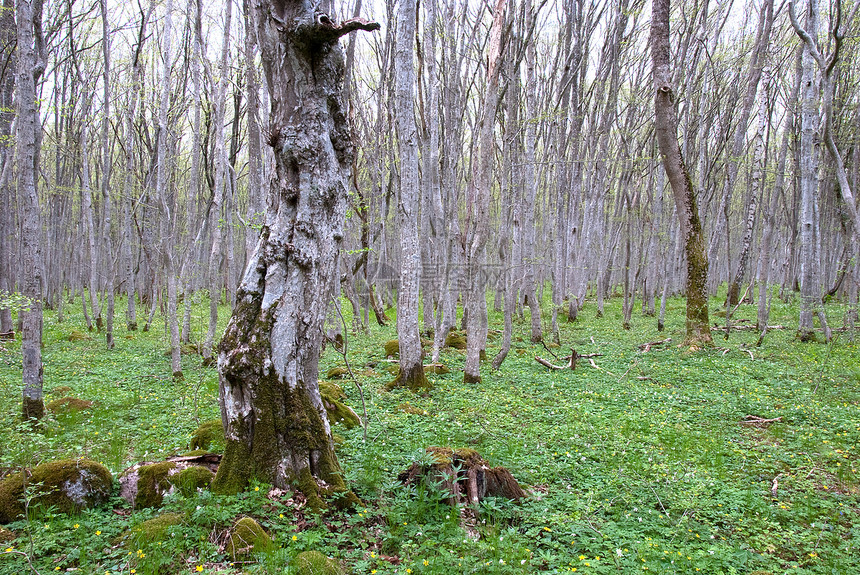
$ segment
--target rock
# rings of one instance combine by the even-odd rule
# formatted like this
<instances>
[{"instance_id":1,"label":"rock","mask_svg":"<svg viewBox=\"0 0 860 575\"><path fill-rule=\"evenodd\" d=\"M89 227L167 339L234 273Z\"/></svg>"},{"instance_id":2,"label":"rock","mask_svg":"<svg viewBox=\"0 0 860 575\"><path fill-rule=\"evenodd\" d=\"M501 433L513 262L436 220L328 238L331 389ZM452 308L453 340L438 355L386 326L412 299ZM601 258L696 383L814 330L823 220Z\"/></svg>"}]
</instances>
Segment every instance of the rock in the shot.
<instances>
[{"instance_id":1,"label":"rock","mask_svg":"<svg viewBox=\"0 0 860 575\"><path fill-rule=\"evenodd\" d=\"M348 376L349 372L347 368L342 366L336 366L329 369L326 374L326 379L342 379Z\"/></svg>"},{"instance_id":2,"label":"rock","mask_svg":"<svg viewBox=\"0 0 860 575\"><path fill-rule=\"evenodd\" d=\"M0 528L0 545L8 543L16 539L17 535L13 532L4 528Z\"/></svg>"},{"instance_id":3,"label":"rock","mask_svg":"<svg viewBox=\"0 0 860 575\"><path fill-rule=\"evenodd\" d=\"M466 350L466 339L465 335L452 331L446 338L444 346L460 350Z\"/></svg>"},{"instance_id":4,"label":"rock","mask_svg":"<svg viewBox=\"0 0 860 575\"><path fill-rule=\"evenodd\" d=\"M326 385L320 384L320 393L322 401L327 413L330 424L342 423L348 430L361 424L361 421L357 414L348 406L338 399L346 397L343 391L337 384L329 383Z\"/></svg>"},{"instance_id":5,"label":"rock","mask_svg":"<svg viewBox=\"0 0 860 575\"><path fill-rule=\"evenodd\" d=\"M235 560L253 553L269 550L273 545L273 540L265 531L255 519L248 517L243 517L232 527L228 535L226 549L230 556Z\"/></svg>"},{"instance_id":6,"label":"rock","mask_svg":"<svg viewBox=\"0 0 860 575\"><path fill-rule=\"evenodd\" d=\"M123 544L127 548L131 549L140 548L148 544L164 541L169 537L169 527L181 525L185 520L185 515L181 513L165 513L143 522L122 534L113 541L114 545L118 545Z\"/></svg>"},{"instance_id":7,"label":"rock","mask_svg":"<svg viewBox=\"0 0 860 575\"><path fill-rule=\"evenodd\" d=\"M336 383L331 382L321 381L319 384L319 388L321 395L325 395L330 398L335 400L342 401L346 401L346 394L341 386Z\"/></svg>"},{"instance_id":8,"label":"rock","mask_svg":"<svg viewBox=\"0 0 860 575\"><path fill-rule=\"evenodd\" d=\"M212 453L204 453L200 455L171 457L164 461L156 462L142 462L132 466L124 471L119 478L120 488L120 496L135 508L157 507L162 504L164 496L173 492L178 488L184 494L195 494L197 487L205 487L206 474L201 470L190 471L183 477L182 472L195 467L201 467L210 472L209 482L217 469L222 456ZM187 485L185 491L182 485Z\"/></svg>"},{"instance_id":9,"label":"rock","mask_svg":"<svg viewBox=\"0 0 860 575\"><path fill-rule=\"evenodd\" d=\"M425 374L431 374L441 375L445 374L450 373L450 369L446 366L442 364L429 364L424 366Z\"/></svg>"},{"instance_id":10,"label":"rock","mask_svg":"<svg viewBox=\"0 0 860 575\"><path fill-rule=\"evenodd\" d=\"M399 354L399 340L394 339L386 342L383 346L384 351L386 357L392 358Z\"/></svg>"},{"instance_id":11,"label":"rock","mask_svg":"<svg viewBox=\"0 0 860 575\"><path fill-rule=\"evenodd\" d=\"M46 404L46 408L50 411L56 414L64 414L77 413L88 409L94 405L95 402L69 396L50 401Z\"/></svg>"},{"instance_id":12,"label":"rock","mask_svg":"<svg viewBox=\"0 0 860 575\"><path fill-rule=\"evenodd\" d=\"M185 497L190 497L196 494L197 490L208 488L215 475L213 471L206 467L198 465L193 465L182 470L169 479L176 486Z\"/></svg>"},{"instance_id":13,"label":"rock","mask_svg":"<svg viewBox=\"0 0 860 575\"><path fill-rule=\"evenodd\" d=\"M333 559L327 557L318 551L306 551L297 555L292 562L292 566L296 575L345 575L345 572L338 562Z\"/></svg>"},{"instance_id":14,"label":"rock","mask_svg":"<svg viewBox=\"0 0 860 575\"><path fill-rule=\"evenodd\" d=\"M414 463L397 477L403 483L409 485L417 484L428 478L444 487L450 494L448 501L452 506L477 503L489 496L518 500L527 495L505 467L490 468L479 454L474 450L465 448L456 450L446 447L431 446L426 449L434 463L430 464Z\"/></svg>"},{"instance_id":15,"label":"rock","mask_svg":"<svg viewBox=\"0 0 860 575\"><path fill-rule=\"evenodd\" d=\"M223 427L221 419L213 419L202 423L192 435L190 446L191 450L204 449L220 453L222 453L226 444Z\"/></svg>"},{"instance_id":16,"label":"rock","mask_svg":"<svg viewBox=\"0 0 860 575\"><path fill-rule=\"evenodd\" d=\"M70 459L44 463L34 468L25 476L24 472L13 473L0 481L0 523L8 523L15 520L24 513L24 506L20 500L25 492L25 485L34 487L36 492L30 503L54 507L60 512L71 513L100 505L107 500L111 493L113 476L104 466L94 461L83 459Z\"/></svg>"}]
</instances>

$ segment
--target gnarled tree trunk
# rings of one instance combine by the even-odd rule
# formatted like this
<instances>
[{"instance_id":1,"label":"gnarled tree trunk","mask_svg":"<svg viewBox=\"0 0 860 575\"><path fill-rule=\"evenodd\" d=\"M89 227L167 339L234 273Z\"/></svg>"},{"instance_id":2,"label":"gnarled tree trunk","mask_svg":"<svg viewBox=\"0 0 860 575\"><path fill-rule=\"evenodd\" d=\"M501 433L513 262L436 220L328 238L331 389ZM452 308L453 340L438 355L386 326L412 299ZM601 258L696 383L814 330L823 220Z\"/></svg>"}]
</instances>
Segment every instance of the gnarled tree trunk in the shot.
<instances>
[{"instance_id":1,"label":"gnarled tree trunk","mask_svg":"<svg viewBox=\"0 0 860 575\"><path fill-rule=\"evenodd\" d=\"M339 37L355 29L373 30L379 26L356 19L337 25L302 1L267 0L256 4L256 25L271 104L268 144L274 148L276 171L269 188L266 220L238 291L236 306L219 348L220 404L227 443L225 453L212 489L229 493L241 490L252 476L282 488L291 485L300 488L313 508L324 507L321 494L348 493L338 502L356 502L343 481L332 444L329 425L317 384L319 354L327 305L337 284L338 254L343 236L347 202L347 177L354 155L344 111L342 89L344 70Z\"/></svg>"}]
</instances>

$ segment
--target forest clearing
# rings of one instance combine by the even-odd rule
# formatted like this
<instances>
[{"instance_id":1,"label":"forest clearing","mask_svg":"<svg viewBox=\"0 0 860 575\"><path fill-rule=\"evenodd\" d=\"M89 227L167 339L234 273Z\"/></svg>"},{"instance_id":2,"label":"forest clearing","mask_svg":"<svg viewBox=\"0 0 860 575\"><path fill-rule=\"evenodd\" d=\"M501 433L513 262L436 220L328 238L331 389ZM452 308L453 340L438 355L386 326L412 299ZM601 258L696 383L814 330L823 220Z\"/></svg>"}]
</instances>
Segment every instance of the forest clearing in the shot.
<instances>
[{"instance_id":1,"label":"forest clearing","mask_svg":"<svg viewBox=\"0 0 860 575\"><path fill-rule=\"evenodd\" d=\"M300 552L314 550L337 559L353 573L588 573L856 573L859 568L858 442L860 438L860 353L846 334L837 334L831 344L797 344L792 330L774 330L759 348L755 330L734 331L727 342L720 335L714 348L693 353L678 345L684 336L683 299L669 300L666 331L657 333L654 319L636 314L630 331L620 330L622 298L609 298L603 318L595 318L596 307L586 304L577 322L561 324L563 347L600 355L569 370L552 371L536 363L535 354L558 363L542 345L529 343L529 317L515 322L511 358L477 385L462 383L463 351L446 347L441 359L451 373L428 375L434 389L422 394L384 388L393 378L382 344L397 337L394 327L371 326L367 334L347 335L347 360L362 389L367 410L367 440L361 427L331 426L343 440L336 450L346 480L363 502L349 511L310 512L300 495L255 482L236 496L213 495L205 489L184 496L178 489L154 507L132 509L116 492L100 506L69 516L49 507L2 527L15 533L0 555L0 574L28 573L27 554L36 572L125 573L300 573L293 560ZM219 418L216 368L203 366L199 354L183 354L184 380L172 379L164 321L157 320L151 332L126 332L109 352L100 336L86 332L79 310L60 323L49 313L45 323L45 381L50 401L70 396L93 404L78 413L55 406L34 434L19 420L20 342L3 341L0 381L0 469L6 470L53 460L83 457L104 463L116 479L131 464L190 452L192 435L199 424ZM426 460L427 446L476 449L491 465L506 466L528 494L520 503L491 497L474 507L451 508L437 487L402 485L397 476L414 461ZM272 539L272 546L236 559L229 554L227 536L240 517L254 517ZM122 539L146 521L169 514L177 523L143 539ZM362 415L359 387L348 377L336 380L346 395L345 403ZM343 356L330 344L321 358L321 374L345 365ZM774 322L789 324L797 308L774 299ZM206 304L199 301L192 316L195 334L205 330ZM738 311L740 326L754 318L754 306L742 305ZM493 333L498 334L502 314L491 311ZM499 335L491 335L489 355L499 348ZM646 352L642 344L672 338Z\"/></svg>"}]
</instances>

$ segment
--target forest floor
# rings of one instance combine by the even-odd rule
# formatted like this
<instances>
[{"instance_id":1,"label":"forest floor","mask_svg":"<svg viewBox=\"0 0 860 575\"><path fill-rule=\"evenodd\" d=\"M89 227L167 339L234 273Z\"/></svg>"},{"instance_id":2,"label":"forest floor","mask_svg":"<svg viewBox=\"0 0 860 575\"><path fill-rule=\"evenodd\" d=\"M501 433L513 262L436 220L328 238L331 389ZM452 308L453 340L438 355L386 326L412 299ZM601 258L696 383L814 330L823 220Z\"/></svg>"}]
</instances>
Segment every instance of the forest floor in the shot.
<instances>
[{"instance_id":1,"label":"forest floor","mask_svg":"<svg viewBox=\"0 0 860 575\"><path fill-rule=\"evenodd\" d=\"M161 509L132 510L116 495L105 506L70 517L50 509L35 509L29 519L5 525L17 538L0 546L0 574L76 571L82 573L291 573L290 559L308 549L336 557L355 574L564 573L846 573L860 573L860 352L847 333L837 333L832 344L795 342L796 306L774 300L770 323L787 327L770 333L758 348L754 330L733 332L728 342L716 331L715 347L692 353L678 346L683 338L684 300L669 301L665 332L657 332L655 319L634 311L632 330L621 330L621 300L613 298L600 319L589 301L575 323L562 323L560 356L576 351L603 355L579 362L576 370L550 371L533 360L536 354L562 365L542 345L529 343L529 320L515 321L513 350L497 374L483 362L481 385L462 384L463 352L446 348L442 359L452 372L429 376L436 387L427 395L383 390L391 378L381 345L396 336L394 321L348 338L348 359L363 388L368 418L365 442L362 428L332 428L347 440L337 450L346 478L366 505L358 509L315 516L289 496L257 483L239 496L221 497L202 491L191 497L169 495ZM45 318L44 372L46 392L68 386L47 399L69 395L96 403L77 414L50 415L37 433L19 423L21 394L20 341L0 341L0 475L54 459L87 457L104 463L116 476L133 463L188 451L190 436L200 423L218 417L216 369L203 367L199 355L184 355L185 381L172 381L163 320L149 332L126 332L117 309L116 350L106 351L102 335L86 332L78 304L60 324L52 311ZM493 465L506 466L532 494L521 503L489 498L475 512L447 507L436 489L401 486L396 477L432 445L473 448ZM224 550L224 534L239 516L254 516L274 538L275 546L250 558L235 561ZM164 511L179 512L182 520L160 539L121 545L118 536ZM490 359L500 346L501 314L491 311ZM362 414L359 388L348 379L341 381L349 405ZM321 359L320 373L343 364L343 357L330 346ZM208 305L198 301L194 317L195 337L202 339ZM755 306L741 305L735 317L755 324ZM827 314L839 325L844 309L832 303ZM641 344L667 338L673 341L644 351ZM712 315L723 300L713 299Z\"/></svg>"}]
</instances>

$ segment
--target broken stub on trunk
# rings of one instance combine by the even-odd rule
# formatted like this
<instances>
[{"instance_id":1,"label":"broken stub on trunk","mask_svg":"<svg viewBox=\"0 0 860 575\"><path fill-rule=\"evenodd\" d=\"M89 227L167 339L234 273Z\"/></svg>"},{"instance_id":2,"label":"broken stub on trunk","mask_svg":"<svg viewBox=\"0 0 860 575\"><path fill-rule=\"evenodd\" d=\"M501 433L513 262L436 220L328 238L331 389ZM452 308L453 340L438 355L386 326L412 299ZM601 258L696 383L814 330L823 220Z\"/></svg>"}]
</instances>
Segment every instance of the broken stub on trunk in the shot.
<instances>
[{"instance_id":1,"label":"broken stub on trunk","mask_svg":"<svg viewBox=\"0 0 860 575\"><path fill-rule=\"evenodd\" d=\"M464 503L475 505L487 497L501 497L518 501L527 495L507 469L503 467L490 467L476 451L464 448L455 450L445 447L430 446L426 449L433 464L416 462L398 475L398 480L407 485L415 485L423 480L435 483L444 491L448 493L448 503L453 506Z\"/></svg>"}]
</instances>

